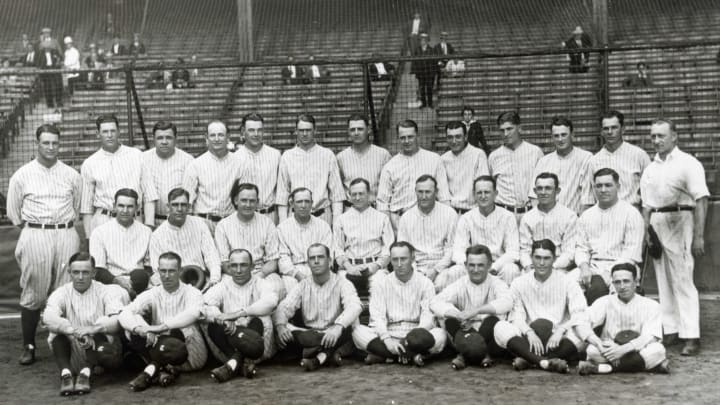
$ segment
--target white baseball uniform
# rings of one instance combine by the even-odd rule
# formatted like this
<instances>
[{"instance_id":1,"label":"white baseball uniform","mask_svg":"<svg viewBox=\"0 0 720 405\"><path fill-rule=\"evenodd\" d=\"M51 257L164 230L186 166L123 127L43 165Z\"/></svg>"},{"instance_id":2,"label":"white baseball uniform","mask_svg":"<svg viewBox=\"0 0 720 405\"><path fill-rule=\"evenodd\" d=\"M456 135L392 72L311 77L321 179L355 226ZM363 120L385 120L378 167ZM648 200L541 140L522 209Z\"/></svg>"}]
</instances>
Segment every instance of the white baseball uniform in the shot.
<instances>
[{"instance_id":1,"label":"white baseball uniform","mask_svg":"<svg viewBox=\"0 0 720 405\"><path fill-rule=\"evenodd\" d=\"M537 146L525 141L521 141L517 148L511 149L505 145L503 145L496 149L490 154L488 162L491 175L496 179L498 196L497 197L497 202L506 205L518 208L527 206L529 202L528 195L528 191L534 182L533 171L537 163L544 155L541 149Z\"/></svg>"},{"instance_id":2,"label":"white baseball uniform","mask_svg":"<svg viewBox=\"0 0 720 405\"><path fill-rule=\"evenodd\" d=\"M253 152L245 145L240 146L235 153L240 159L242 163L239 178L240 181L253 184L257 186L259 190L258 203L258 210L266 210L272 207L276 204L276 189L281 155L280 151L264 143L257 152ZM271 217L276 223L277 217L274 213L262 214Z\"/></svg>"},{"instance_id":3,"label":"white baseball uniform","mask_svg":"<svg viewBox=\"0 0 720 405\"><path fill-rule=\"evenodd\" d=\"M168 213L167 208L168 201L167 198L170 191L175 188L182 187L184 173L186 169L194 159L190 154L176 147L173 155L167 158L161 158L157 153L155 148L150 149L142 153L142 174L148 178L149 185L154 189L154 193L157 197L155 212L157 226L166 219ZM145 201L152 201L146 196Z\"/></svg>"},{"instance_id":4,"label":"white baseball uniform","mask_svg":"<svg viewBox=\"0 0 720 405\"><path fill-rule=\"evenodd\" d=\"M145 265L149 265L148 252L152 232L150 228L136 221L126 228L114 218L94 230L89 242L89 252L95 260L96 267L105 268L115 276L129 276L134 269L142 269Z\"/></svg>"},{"instance_id":5,"label":"white baseball uniform","mask_svg":"<svg viewBox=\"0 0 720 405\"><path fill-rule=\"evenodd\" d=\"M640 148L627 142L622 142L618 149L613 152L608 151L606 147L601 148L591 159L589 164L592 174L603 168L610 168L616 171L620 177L619 199L634 205L640 205L640 179L644 170L650 163L650 159L647 152Z\"/></svg>"},{"instance_id":6,"label":"white baseball uniform","mask_svg":"<svg viewBox=\"0 0 720 405\"><path fill-rule=\"evenodd\" d=\"M475 199L473 193L473 183L476 178L480 176L489 174L488 161L485 152L481 149L467 143L465 148L458 155L450 150L444 153L441 157L443 163L447 174L449 190L451 196L450 205L454 208L464 210L471 210L475 205Z\"/></svg>"},{"instance_id":7,"label":"white baseball uniform","mask_svg":"<svg viewBox=\"0 0 720 405\"><path fill-rule=\"evenodd\" d=\"M311 275L310 270L307 264L307 259L306 255L308 247L314 243L320 243L330 248L332 257L332 251L333 241L332 232L328 223L321 219L311 216L308 222L304 224L299 223L293 215L279 224L277 228L277 232L279 243L279 258L278 267L284 283L286 292L289 293L298 283L295 277L298 272L302 272L307 276Z\"/></svg>"},{"instance_id":8,"label":"white baseball uniform","mask_svg":"<svg viewBox=\"0 0 720 405\"><path fill-rule=\"evenodd\" d=\"M375 201L378 190L380 176L382 169L391 158L391 155L386 149L370 144L367 150L361 153L357 152L351 145L337 154L337 159L341 177L346 191L349 190L351 181L358 178L362 178L366 180L370 183L370 189L371 201Z\"/></svg>"},{"instance_id":9,"label":"white baseball uniform","mask_svg":"<svg viewBox=\"0 0 720 405\"><path fill-rule=\"evenodd\" d=\"M534 182L538 175L544 172L552 173L558 176L560 191L557 197L557 201L561 204L571 209L579 215L583 210L583 205L592 205L594 201L592 193L592 182L593 174L590 167L590 160L593 156L591 152L585 150L574 146L571 151L566 155L562 156L556 151L543 156L537 163L534 169L532 177L532 181L529 192L529 197L533 198L537 198L534 189Z\"/></svg>"},{"instance_id":10,"label":"white baseball uniform","mask_svg":"<svg viewBox=\"0 0 720 405\"><path fill-rule=\"evenodd\" d=\"M577 235L576 225L578 218L575 212L562 204L558 203L546 213L537 206L522 217L519 228L520 252L520 263L523 268L527 268L532 265L531 250L533 242L545 239L551 240L556 245L556 258L553 266L557 269L567 270L574 261Z\"/></svg>"},{"instance_id":11,"label":"white baseball uniform","mask_svg":"<svg viewBox=\"0 0 720 405\"><path fill-rule=\"evenodd\" d=\"M399 223L397 240L410 242L415 248L415 268L425 275L429 269L434 269L441 273L450 267L452 263L452 250L458 216L454 209L445 204L436 202L432 210L427 214L423 213L416 205L401 216Z\"/></svg>"}]
</instances>

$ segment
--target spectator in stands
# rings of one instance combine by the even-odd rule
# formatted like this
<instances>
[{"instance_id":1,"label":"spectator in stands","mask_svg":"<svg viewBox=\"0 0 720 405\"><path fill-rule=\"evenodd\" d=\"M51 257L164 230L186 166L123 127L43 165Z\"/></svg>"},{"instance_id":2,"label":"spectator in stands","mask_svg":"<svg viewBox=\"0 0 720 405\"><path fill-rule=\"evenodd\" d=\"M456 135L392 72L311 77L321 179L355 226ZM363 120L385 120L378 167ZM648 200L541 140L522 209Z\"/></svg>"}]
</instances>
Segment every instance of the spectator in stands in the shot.
<instances>
[{"instance_id":1,"label":"spectator in stands","mask_svg":"<svg viewBox=\"0 0 720 405\"><path fill-rule=\"evenodd\" d=\"M15 83L17 79L17 75L6 75L5 72L12 70L11 62L9 58L2 58L2 66L0 69L0 84L5 85L11 85Z\"/></svg>"},{"instance_id":2,"label":"spectator in stands","mask_svg":"<svg viewBox=\"0 0 720 405\"><path fill-rule=\"evenodd\" d=\"M418 81L419 90L421 103L420 108L428 107L433 108L433 84L438 71L437 60L428 59L430 60L417 60L412 62L412 66L411 73L415 74ZM436 55L435 51L429 44L429 35L423 32L420 36L420 45L414 53L414 56L423 57Z\"/></svg>"},{"instance_id":3,"label":"spectator in stands","mask_svg":"<svg viewBox=\"0 0 720 405\"><path fill-rule=\"evenodd\" d=\"M138 33L134 33L133 36L133 41L131 45L130 44L129 52L131 55L136 56L141 55L146 53L146 50L144 45L141 41L140 39L140 35Z\"/></svg>"},{"instance_id":4,"label":"spectator in stands","mask_svg":"<svg viewBox=\"0 0 720 405\"><path fill-rule=\"evenodd\" d=\"M39 49L54 49L58 54L62 55L63 51L58 41L51 36L51 29L46 27L42 29L40 38Z\"/></svg>"},{"instance_id":5,"label":"spectator in stands","mask_svg":"<svg viewBox=\"0 0 720 405\"><path fill-rule=\"evenodd\" d=\"M441 55L447 57L455 53L453 46L447 42L448 33L445 31L440 32L440 40L434 48L436 54ZM437 87L439 88L441 79L441 72L445 70L446 66L449 61L449 58L445 58L438 61Z\"/></svg>"},{"instance_id":6,"label":"spectator in stands","mask_svg":"<svg viewBox=\"0 0 720 405\"><path fill-rule=\"evenodd\" d=\"M94 43L90 43L87 55L84 61L86 67L97 67L96 65L100 62L104 64L104 58L101 59L101 57Z\"/></svg>"},{"instance_id":7,"label":"spectator in stands","mask_svg":"<svg viewBox=\"0 0 720 405\"><path fill-rule=\"evenodd\" d=\"M464 76L465 68L465 61L461 59L450 59L445 66L445 72L446 76L453 77L459 77Z\"/></svg>"},{"instance_id":8,"label":"spectator in stands","mask_svg":"<svg viewBox=\"0 0 720 405\"><path fill-rule=\"evenodd\" d=\"M577 26L573 32L572 37L563 43L563 46L568 49L576 49L592 47L592 41L589 35L583 31L581 27ZM569 69L570 73L584 73L588 71L588 67L590 56L589 52L583 53L578 52L574 53L569 53L568 57L570 64Z\"/></svg>"},{"instance_id":9,"label":"spectator in stands","mask_svg":"<svg viewBox=\"0 0 720 405\"><path fill-rule=\"evenodd\" d=\"M152 72L149 76L146 81L146 89L165 89L166 86L164 80L164 76L163 71L155 71L157 72Z\"/></svg>"},{"instance_id":10,"label":"spectator in stands","mask_svg":"<svg viewBox=\"0 0 720 405\"><path fill-rule=\"evenodd\" d=\"M94 72L86 72L82 80L83 84L83 87L89 90L101 90L105 88L105 75L101 72ZM90 44L89 54L85 59L85 67L91 69L97 69L105 67L104 60L97 51L95 44Z\"/></svg>"},{"instance_id":11,"label":"spectator in stands","mask_svg":"<svg viewBox=\"0 0 720 405\"><path fill-rule=\"evenodd\" d=\"M394 75L395 71L395 67L390 63L381 61L378 59L378 61L370 64L369 67L369 73L371 80L376 81L386 81L391 80ZM373 59L379 58L378 54L372 54Z\"/></svg>"},{"instance_id":12,"label":"spectator in stands","mask_svg":"<svg viewBox=\"0 0 720 405\"><path fill-rule=\"evenodd\" d=\"M185 62L183 58L178 58L176 62L176 68L172 71L171 78L172 89L194 88L195 84L190 81L190 74L188 70L184 68Z\"/></svg>"},{"instance_id":13,"label":"spectator in stands","mask_svg":"<svg viewBox=\"0 0 720 405\"><path fill-rule=\"evenodd\" d=\"M28 47L31 43L27 34L22 34L21 40L18 44L15 50L15 59L23 63L25 55L26 57Z\"/></svg>"},{"instance_id":14,"label":"spectator in stands","mask_svg":"<svg viewBox=\"0 0 720 405\"><path fill-rule=\"evenodd\" d=\"M322 68L317 65L313 63L306 71L306 82L311 83L330 83L330 72L325 65ZM309 58L309 62L314 62L314 56L310 55Z\"/></svg>"},{"instance_id":15,"label":"spectator in stands","mask_svg":"<svg viewBox=\"0 0 720 405\"><path fill-rule=\"evenodd\" d=\"M412 19L409 23L407 32L408 44L408 49L411 56L420 45L420 35L423 33L429 33L431 28L431 23L429 17L422 17L420 12L416 11L414 14Z\"/></svg>"},{"instance_id":16,"label":"spectator in stands","mask_svg":"<svg viewBox=\"0 0 720 405\"><path fill-rule=\"evenodd\" d=\"M58 69L62 68L62 56L55 47L53 41L56 43L49 35L49 29L44 29L43 33L48 30L47 34L41 42L39 51L35 59L36 67L43 70ZM45 73L40 75L41 82L47 105L49 108L62 107L62 77L60 73Z\"/></svg>"},{"instance_id":17,"label":"spectator in stands","mask_svg":"<svg viewBox=\"0 0 720 405\"><path fill-rule=\"evenodd\" d=\"M283 68L281 73L283 80L284 84L299 84L303 82L303 77L305 76L304 71L302 67L295 66L294 62L294 58L292 56L288 56L288 65Z\"/></svg>"},{"instance_id":18,"label":"spectator in stands","mask_svg":"<svg viewBox=\"0 0 720 405\"><path fill-rule=\"evenodd\" d=\"M647 87L652 86L652 82L650 76L648 72L648 66L643 62L639 62L636 66L636 73L633 74L626 78L623 84L626 87L638 88L639 87Z\"/></svg>"},{"instance_id":19,"label":"spectator in stands","mask_svg":"<svg viewBox=\"0 0 720 405\"><path fill-rule=\"evenodd\" d=\"M36 61L35 63L36 55L36 46L30 41L26 46L26 51L20 62L23 66L32 67L36 66Z\"/></svg>"},{"instance_id":20,"label":"spectator in stands","mask_svg":"<svg viewBox=\"0 0 720 405\"><path fill-rule=\"evenodd\" d=\"M70 36L66 36L63 41L66 47L64 55L63 67L68 70L72 70L76 71L81 68L79 51L76 49ZM65 73L67 84L68 94L72 95L76 84L80 80L79 73L75 72L75 73Z\"/></svg>"},{"instance_id":21,"label":"spectator in stands","mask_svg":"<svg viewBox=\"0 0 720 405\"><path fill-rule=\"evenodd\" d=\"M113 39L112 45L111 45L109 53L113 55L126 55L127 53L127 48L120 41L119 37L115 36Z\"/></svg>"},{"instance_id":22,"label":"spectator in stands","mask_svg":"<svg viewBox=\"0 0 720 405\"><path fill-rule=\"evenodd\" d=\"M194 68L190 70L190 82L192 83L196 83L199 75L198 68ZM195 65L197 63L197 59L196 55L192 55L191 58L191 64Z\"/></svg>"},{"instance_id":23,"label":"spectator in stands","mask_svg":"<svg viewBox=\"0 0 720 405\"><path fill-rule=\"evenodd\" d=\"M462 115L462 123L465 127L467 135L468 143L483 150L488 157L490 155L491 149L486 141L481 123L474 119L474 109L469 106L463 106L461 113Z\"/></svg>"}]
</instances>

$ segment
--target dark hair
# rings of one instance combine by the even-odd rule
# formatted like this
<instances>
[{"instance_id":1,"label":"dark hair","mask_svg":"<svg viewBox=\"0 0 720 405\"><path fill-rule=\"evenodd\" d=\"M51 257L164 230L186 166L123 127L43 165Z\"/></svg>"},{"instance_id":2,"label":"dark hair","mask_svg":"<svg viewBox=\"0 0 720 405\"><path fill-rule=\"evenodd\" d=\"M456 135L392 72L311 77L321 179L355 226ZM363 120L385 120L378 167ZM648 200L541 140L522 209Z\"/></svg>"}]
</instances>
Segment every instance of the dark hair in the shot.
<instances>
[{"instance_id":1,"label":"dark hair","mask_svg":"<svg viewBox=\"0 0 720 405\"><path fill-rule=\"evenodd\" d=\"M254 263L252 254L246 249L241 248L237 248L231 250L228 255L228 260L233 254L246 253L250 260L250 266L252 267Z\"/></svg>"},{"instance_id":2,"label":"dark hair","mask_svg":"<svg viewBox=\"0 0 720 405\"><path fill-rule=\"evenodd\" d=\"M550 127L551 126L565 126L569 128L571 133L572 131L573 133L573 125L571 120L565 116L556 116L552 119Z\"/></svg>"},{"instance_id":3,"label":"dark hair","mask_svg":"<svg viewBox=\"0 0 720 405\"><path fill-rule=\"evenodd\" d=\"M468 247L465 252L466 258L470 255L485 255L487 258L489 263L492 263L492 254L490 250L487 246L480 244L476 244L478 245L473 245Z\"/></svg>"},{"instance_id":4,"label":"dark hair","mask_svg":"<svg viewBox=\"0 0 720 405\"><path fill-rule=\"evenodd\" d=\"M96 124L97 129L99 132L101 124L108 122L114 122L117 128L119 129L119 122L117 116L114 114L105 114L98 116L95 122Z\"/></svg>"},{"instance_id":5,"label":"dark hair","mask_svg":"<svg viewBox=\"0 0 720 405\"><path fill-rule=\"evenodd\" d=\"M312 200L312 192L309 188L303 187L298 187L291 191L289 198L289 200L293 200L294 202L295 195L300 192L306 191L310 193Z\"/></svg>"},{"instance_id":6,"label":"dark hair","mask_svg":"<svg viewBox=\"0 0 720 405\"><path fill-rule=\"evenodd\" d=\"M434 185L435 189L437 189L437 181L434 176L428 174L424 174L420 176L419 176L416 181L415 184L416 184L427 181L432 181Z\"/></svg>"},{"instance_id":7,"label":"dark hair","mask_svg":"<svg viewBox=\"0 0 720 405\"><path fill-rule=\"evenodd\" d=\"M477 177L473 182L473 191L475 191L476 184L481 181L491 182L493 186L493 190L497 190L496 182L495 178L489 175L484 175Z\"/></svg>"},{"instance_id":8,"label":"dark hair","mask_svg":"<svg viewBox=\"0 0 720 405\"><path fill-rule=\"evenodd\" d=\"M466 111L470 111L474 116L475 112L474 109L471 107L466 105L462 107L461 114L462 114Z\"/></svg>"},{"instance_id":9,"label":"dark hair","mask_svg":"<svg viewBox=\"0 0 720 405\"><path fill-rule=\"evenodd\" d=\"M617 118L619 122L621 127L624 126L624 114L616 110L612 110L602 113L600 119L600 124L605 119L613 118Z\"/></svg>"},{"instance_id":10,"label":"dark hair","mask_svg":"<svg viewBox=\"0 0 720 405\"><path fill-rule=\"evenodd\" d=\"M637 269L635 265L634 264L625 262L626 263L619 263L614 265L611 269L611 276L617 271L628 271L632 273L633 279L637 278Z\"/></svg>"},{"instance_id":11,"label":"dark hair","mask_svg":"<svg viewBox=\"0 0 720 405\"><path fill-rule=\"evenodd\" d=\"M665 124L669 125L670 128L672 132L677 132L677 127L674 121L664 118L657 118L652 121L651 125L656 125Z\"/></svg>"},{"instance_id":12,"label":"dark hair","mask_svg":"<svg viewBox=\"0 0 720 405\"><path fill-rule=\"evenodd\" d=\"M520 125L521 122L520 117L518 113L514 111L509 111L503 113L498 116L497 121L497 125L499 126L506 122L510 122L514 125Z\"/></svg>"},{"instance_id":13,"label":"dark hair","mask_svg":"<svg viewBox=\"0 0 720 405\"><path fill-rule=\"evenodd\" d=\"M42 133L51 133L60 136L60 130L53 124L43 124L36 129L36 138L38 141Z\"/></svg>"},{"instance_id":14,"label":"dark hair","mask_svg":"<svg viewBox=\"0 0 720 405\"><path fill-rule=\"evenodd\" d=\"M181 187L179 187L172 189L168 194L168 203L177 198L181 196L185 196L188 200L189 202L190 198L190 195L188 191Z\"/></svg>"},{"instance_id":15,"label":"dark hair","mask_svg":"<svg viewBox=\"0 0 720 405\"><path fill-rule=\"evenodd\" d=\"M418 127L416 122L412 120L408 119L407 119L398 123L396 127L396 131L399 133L399 128L414 128L416 135L418 131Z\"/></svg>"},{"instance_id":16,"label":"dark hair","mask_svg":"<svg viewBox=\"0 0 720 405\"><path fill-rule=\"evenodd\" d=\"M466 135L467 130L464 124L460 121L451 121L446 124L445 131L453 130L455 129L462 128L463 134L464 135Z\"/></svg>"},{"instance_id":17,"label":"dark hair","mask_svg":"<svg viewBox=\"0 0 720 405\"><path fill-rule=\"evenodd\" d=\"M159 261L164 259L167 260L173 260L177 262L177 268L179 271L182 267L182 261L180 255L172 251L168 251L161 254L158 259L158 263L160 262Z\"/></svg>"},{"instance_id":18,"label":"dark hair","mask_svg":"<svg viewBox=\"0 0 720 405\"><path fill-rule=\"evenodd\" d=\"M316 127L316 121L314 117L312 115L308 114L301 114L297 117L296 122L296 127L301 121L311 123L314 130Z\"/></svg>"},{"instance_id":19,"label":"dark hair","mask_svg":"<svg viewBox=\"0 0 720 405\"><path fill-rule=\"evenodd\" d=\"M413 254L414 254L416 250L414 246L410 243L406 241L397 241L392 243L389 249L389 251L390 251L394 248L404 247L408 249L412 255Z\"/></svg>"},{"instance_id":20,"label":"dark hair","mask_svg":"<svg viewBox=\"0 0 720 405\"><path fill-rule=\"evenodd\" d=\"M349 188L357 184L364 184L366 187L366 189L369 193L370 191L370 185L369 181L363 178L354 178L350 183L348 188Z\"/></svg>"},{"instance_id":21,"label":"dark hair","mask_svg":"<svg viewBox=\"0 0 720 405\"><path fill-rule=\"evenodd\" d=\"M235 209L237 209L237 204L235 203L235 199L241 191L248 190L254 190L259 198L259 189L255 184L242 182L238 180L233 183L230 193L230 198L231 202Z\"/></svg>"},{"instance_id":22,"label":"dark hair","mask_svg":"<svg viewBox=\"0 0 720 405\"><path fill-rule=\"evenodd\" d=\"M94 269L95 267L95 260L93 256L91 256L89 252L81 251L75 253L70 257L68 262L68 266L73 265L71 264L75 262L86 261L90 261L91 264Z\"/></svg>"},{"instance_id":23,"label":"dark hair","mask_svg":"<svg viewBox=\"0 0 720 405\"><path fill-rule=\"evenodd\" d=\"M535 182L540 179L552 179L554 182L556 190L559 186L559 180L558 176L554 173L548 172L542 172L536 177Z\"/></svg>"},{"instance_id":24,"label":"dark hair","mask_svg":"<svg viewBox=\"0 0 720 405\"><path fill-rule=\"evenodd\" d=\"M306 252L306 256L309 256L309 250L317 247L321 247L325 249L324 250L328 258L330 258L330 251L329 247L324 244L320 243L312 243L308 248Z\"/></svg>"},{"instance_id":25,"label":"dark hair","mask_svg":"<svg viewBox=\"0 0 720 405\"><path fill-rule=\"evenodd\" d=\"M543 240L539 240L533 241L531 248L531 254L535 252L536 250L541 249L548 250L554 255L552 256L556 256L556 252L557 248L556 246L551 240L547 239L541 239Z\"/></svg>"},{"instance_id":26,"label":"dark hair","mask_svg":"<svg viewBox=\"0 0 720 405\"><path fill-rule=\"evenodd\" d=\"M597 178L597 177L610 175L613 178L614 182L619 184L619 174L614 170L610 168L602 168L598 170L593 174L593 180L594 182Z\"/></svg>"},{"instance_id":27,"label":"dark hair","mask_svg":"<svg viewBox=\"0 0 720 405\"><path fill-rule=\"evenodd\" d=\"M177 137L177 129L176 125L171 122L162 120L156 122L152 130L153 136L159 130L165 130L172 129L173 133L173 136Z\"/></svg>"},{"instance_id":28,"label":"dark hair","mask_svg":"<svg viewBox=\"0 0 720 405\"><path fill-rule=\"evenodd\" d=\"M120 188L115 194L114 198L114 202L117 203L118 197L122 196L125 197L133 198L135 201L136 207L138 204L139 196L137 192L133 189L127 188Z\"/></svg>"},{"instance_id":29,"label":"dark hair","mask_svg":"<svg viewBox=\"0 0 720 405\"><path fill-rule=\"evenodd\" d=\"M252 112L254 113L249 113L243 116L242 121L242 126L244 127L247 121L258 121L262 123L264 123L264 118L258 113Z\"/></svg>"},{"instance_id":30,"label":"dark hair","mask_svg":"<svg viewBox=\"0 0 720 405\"><path fill-rule=\"evenodd\" d=\"M369 126L369 122L368 118L364 115L359 113L355 113L351 114L347 121L348 126L351 121L358 121L362 120L365 123L366 127Z\"/></svg>"}]
</instances>

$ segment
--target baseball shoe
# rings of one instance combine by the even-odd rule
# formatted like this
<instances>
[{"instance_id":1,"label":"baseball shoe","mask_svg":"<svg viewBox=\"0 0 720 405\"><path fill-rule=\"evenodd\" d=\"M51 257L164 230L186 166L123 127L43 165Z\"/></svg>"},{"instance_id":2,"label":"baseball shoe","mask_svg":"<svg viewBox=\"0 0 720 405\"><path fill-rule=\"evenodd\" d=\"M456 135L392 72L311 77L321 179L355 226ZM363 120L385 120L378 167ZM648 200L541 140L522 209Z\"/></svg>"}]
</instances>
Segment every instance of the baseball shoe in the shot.
<instances>
[{"instance_id":1,"label":"baseball shoe","mask_svg":"<svg viewBox=\"0 0 720 405\"><path fill-rule=\"evenodd\" d=\"M695 356L699 353L700 349L700 344L699 339L687 339L681 351L681 356Z\"/></svg>"},{"instance_id":2,"label":"baseball shoe","mask_svg":"<svg viewBox=\"0 0 720 405\"><path fill-rule=\"evenodd\" d=\"M489 368L494 366L494 361L490 355L486 355L481 362L481 367L485 368Z\"/></svg>"},{"instance_id":3,"label":"baseball shoe","mask_svg":"<svg viewBox=\"0 0 720 405\"><path fill-rule=\"evenodd\" d=\"M558 358L553 358L548 360L548 370L551 371L559 373L565 374L569 372L569 367L566 361Z\"/></svg>"},{"instance_id":4,"label":"baseball shoe","mask_svg":"<svg viewBox=\"0 0 720 405\"><path fill-rule=\"evenodd\" d=\"M517 371L521 371L530 368L530 364L528 361L521 357L517 357L513 360L512 364L513 368Z\"/></svg>"},{"instance_id":5,"label":"baseball shoe","mask_svg":"<svg viewBox=\"0 0 720 405\"><path fill-rule=\"evenodd\" d=\"M587 361L581 361L578 363L577 370L578 374L584 376L592 374L597 374L598 372L598 366L595 364L591 362Z\"/></svg>"},{"instance_id":6,"label":"baseball shoe","mask_svg":"<svg viewBox=\"0 0 720 405\"><path fill-rule=\"evenodd\" d=\"M167 366L161 370L158 374L157 379L158 384L162 387L167 387L173 384L176 380L178 375L175 371L171 366Z\"/></svg>"},{"instance_id":7,"label":"baseball shoe","mask_svg":"<svg viewBox=\"0 0 720 405\"><path fill-rule=\"evenodd\" d=\"M367 353L369 354L365 357L364 361L366 365L380 364L384 364L386 361L386 359L380 356L371 353Z\"/></svg>"},{"instance_id":8,"label":"baseball shoe","mask_svg":"<svg viewBox=\"0 0 720 405\"><path fill-rule=\"evenodd\" d=\"M652 369L651 371L655 373L662 374L670 374L669 360L665 359L662 363Z\"/></svg>"},{"instance_id":9,"label":"baseball shoe","mask_svg":"<svg viewBox=\"0 0 720 405\"><path fill-rule=\"evenodd\" d=\"M34 363L35 361L35 348L31 345L26 345L19 359L19 364L22 365L30 365Z\"/></svg>"},{"instance_id":10,"label":"baseball shoe","mask_svg":"<svg viewBox=\"0 0 720 405\"><path fill-rule=\"evenodd\" d=\"M421 354L417 354L412 357L412 361L416 366L421 367L425 366L425 357Z\"/></svg>"},{"instance_id":11,"label":"baseball shoe","mask_svg":"<svg viewBox=\"0 0 720 405\"><path fill-rule=\"evenodd\" d=\"M673 346L681 343L681 341L679 338L678 333L674 333L670 334L667 334L663 336L663 345L667 347Z\"/></svg>"},{"instance_id":12,"label":"baseball shoe","mask_svg":"<svg viewBox=\"0 0 720 405\"><path fill-rule=\"evenodd\" d=\"M143 391L147 389L151 385L152 381L152 376L143 371L130 382L129 385L133 392L138 392Z\"/></svg>"},{"instance_id":13,"label":"baseball shoe","mask_svg":"<svg viewBox=\"0 0 720 405\"><path fill-rule=\"evenodd\" d=\"M68 396L74 394L74 383L72 374L67 374L60 377L61 381L60 394L62 396Z\"/></svg>"},{"instance_id":14,"label":"baseball shoe","mask_svg":"<svg viewBox=\"0 0 720 405\"><path fill-rule=\"evenodd\" d=\"M466 363L464 358L463 355L459 354L451 361L451 366L454 370L458 371L463 369L466 368Z\"/></svg>"},{"instance_id":15,"label":"baseball shoe","mask_svg":"<svg viewBox=\"0 0 720 405\"><path fill-rule=\"evenodd\" d=\"M254 378L257 374L257 369L254 363L244 363L242 367L242 374L245 378L250 379Z\"/></svg>"},{"instance_id":16,"label":"baseball shoe","mask_svg":"<svg viewBox=\"0 0 720 405\"><path fill-rule=\"evenodd\" d=\"M329 358L329 364L338 367L342 366L343 360L341 355L336 349Z\"/></svg>"},{"instance_id":17,"label":"baseball shoe","mask_svg":"<svg viewBox=\"0 0 720 405\"><path fill-rule=\"evenodd\" d=\"M211 377L215 382L220 383L228 381L236 374L226 363L216 368L211 371Z\"/></svg>"},{"instance_id":18,"label":"baseball shoe","mask_svg":"<svg viewBox=\"0 0 720 405\"><path fill-rule=\"evenodd\" d=\"M90 384L90 377L84 374L80 373L77 377L75 382L74 389L75 393L80 395L90 393L91 389Z\"/></svg>"},{"instance_id":19,"label":"baseball shoe","mask_svg":"<svg viewBox=\"0 0 720 405\"><path fill-rule=\"evenodd\" d=\"M313 357L314 358L306 358L302 359L300 365L304 370L309 372L317 370L320 366L320 362L317 358Z\"/></svg>"}]
</instances>

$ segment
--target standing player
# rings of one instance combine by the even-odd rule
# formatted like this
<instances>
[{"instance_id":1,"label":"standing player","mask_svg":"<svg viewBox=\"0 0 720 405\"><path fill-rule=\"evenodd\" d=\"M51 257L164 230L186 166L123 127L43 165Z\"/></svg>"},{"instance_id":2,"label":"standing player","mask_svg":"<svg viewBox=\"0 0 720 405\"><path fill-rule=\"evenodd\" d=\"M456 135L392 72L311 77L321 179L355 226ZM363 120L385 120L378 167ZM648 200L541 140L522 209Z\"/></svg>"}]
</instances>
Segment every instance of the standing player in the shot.
<instances>
[{"instance_id":1,"label":"standing player","mask_svg":"<svg viewBox=\"0 0 720 405\"><path fill-rule=\"evenodd\" d=\"M67 280L66 264L71 255L79 250L80 242L78 234L72 227L79 216L81 196L81 177L75 170L58 160L60 131L54 125L46 124L37 128L36 133L37 152L35 159L21 167L10 177L7 201L7 214L12 223L22 229L15 251L15 256L21 271L20 286L22 290L20 298L22 335L24 350L19 361L22 365L32 364L35 360L35 335L41 312L50 291Z\"/></svg>"},{"instance_id":2,"label":"standing player","mask_svg":"<svg viewBox=\"0 0 720 405\"><path fill-rule=\"evenodd\" d=\"M277 179L281 155L278 150L264 143L263 139L264 131L264 118L258 113L249 113L243 117L243 135L245 142L235 153L240 159L242 168L239 177L239 182L253 184L259 187L259 192L256 210L259 214L267 216L276 226L279 222L275 204Z\"/></svg>"},{"instance_id":3,"label":"standing player","mask_svg":"<svg viewBox=\"0 0 720 405\"><path fill-rule=\"evenodd\" d=\"M153 128L154 147L144 152L142 156L142 169L143 175L148 177L149 184L154 190L153 194L157 195L157 200L153 203L148 204L147 197L145 203L145 224L154 229L158 225L167 219L167 195L174 188L181 187L185 170L194 159L191 155L176 147L177 137L177 128L173 123L165 121L158 121Z\"/></svg>"},{"instance_id":4,"label":"standing player","mask_svg":"<svg viewBox=\"0 0 720 405\"><path fill-rule=\"evenodd\" d=\"M353 340L358 348L369 353L365 359L366 364L384 363L388 360L398 359L399 363L423 366L427 358L442 351L446 343L447 335L444 330L438 327L429 306L431 299L436 295L431 281L423 275L415 272L413 267L414 249L409 243L401 241L393 243L390 249L394 272L381 282L377 283L371 291L369 306L370 316L369 327L362 325L356 325L353 334Z\"/></svg>"},{"instance_id":5,"label":"standing player","mask_svg":"<svg viewBox=\"0 0 720 405\"><path fill-rule=\"evenodd\" d=\"M447 174L449 189L451 197L450 204L460 216L475 206L472 183L479 176L488 174L487 158L483 150L469 144L465 127L460 121L451 121L446 126L446 137L450 150L441 156Z\"/></svg>"},{"instance_id":6,"label":"standing player","mask_svg":"<svg viewBox=\"0 0 720 405\"><path fill-rule=\"evenodd\" d=\"M278 177L276 202L279 207L279 218L280 222L289 217L288 205L291 191L304 186L311 191L315 199L315 203L311 208L311 214L324 220L331 225L342 213L345 196L336 158L332 151L317 144L315 137L316 126L314 116L307 114L302 114L297 118L296 125L297 146L285 152L281 157Z\"/></svg>"},{"instance_id":7,"label":"standing player","mask_svg":"<svg viewBox=\"0 0 720 405\"><path fill-rule=\"evenodd\" d=\"M129 295L117 286L107 286L94 281L95 273L95 261L87 252L78 252L69 259L69 273L72 281L60 287L51 294L43 315L43 320L50 332L48 342L61 372L60 395L83 394L91 392L90 379L93 366L99 366L106 369L119 367L122 361L122 348L119 333L121 329L117 317L123 306L129 303ZM73 381L73 374L78 377Z\"/></svg>"},{"instance_id":8,"label":"standing player","mask_svg":"<svg viewBox=\"0 0 720 405\"><path fill-rule=\"evenodd\" d=\"M657 278L659 297L663 318L663 328L668 337L668 343L675 343L678 337L686 341L681 354L691 356L698 353L700 332L699 323L699 300L697 290L693 283L694 257L702 257L705 252L704 232L709 194L702 165L696 158L678 149L676 125L670 120L656 120L651 127L651 138L657 154L641 179L644 221L654 228L663 247L661 257L653 260Z\"/></svg>"}]
</instances>

